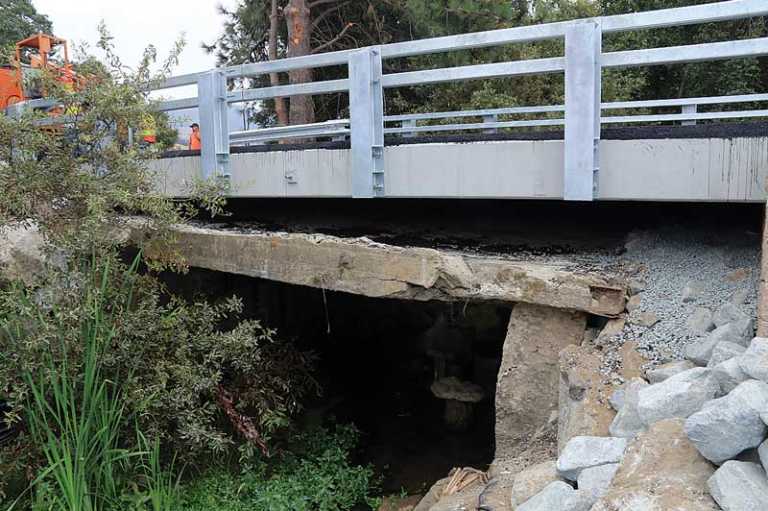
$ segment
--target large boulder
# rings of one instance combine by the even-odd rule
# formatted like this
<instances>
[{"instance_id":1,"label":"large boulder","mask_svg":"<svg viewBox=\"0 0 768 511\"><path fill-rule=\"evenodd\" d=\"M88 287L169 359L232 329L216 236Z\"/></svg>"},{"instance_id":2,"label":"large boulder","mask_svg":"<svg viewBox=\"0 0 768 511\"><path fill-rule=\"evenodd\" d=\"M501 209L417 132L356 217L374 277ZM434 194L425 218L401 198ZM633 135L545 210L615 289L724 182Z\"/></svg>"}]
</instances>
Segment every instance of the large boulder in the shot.
<instances>
[{"instance_id":1,"label":"large boulder","mask_svg":"<svg viewBox=\"0 0 768 511\"><path fill-rule=\"evenodd\" d=\"M646 375L649 382L652 384L660 383L670 377L685 371L696 367L693 362L686 360L679 360L666 363L655 368L647 371Z\"/></svg>"},{"instance_id":2,"label":"large boulder","mask_svg":"<svg viewBox=\"0 0 768 511\"><path fill-rule=\"evenodd\" d=\"M719 327L727 324L750 319L750 317L739 307L730 302L726 302L714 313L713 320L715 325Z\"/></svg>"},{"instance_id":3,"label":"large boulder","mask_svg":"<svg viewBox=\"0 0 768 511\"><path fill-rule=\"evenodd\" d=\"M604 383L600 370L602 360L597 352L586 347L572 345L565 348L560 354L560 375L558 437L558 451L562 451L567 441L576 436L608 436L609 426L615 415L609 404L610 384Z\"/></svg>"},{"instance_id":4,"label":"large boulder","mask_svg":"<svg viewBox=\"0 0 768 511\"><path fill-rule=\"evenodd\" d=\"M713 373L721 388L721 393L726 394L730 392L743 382L750 379L748 375L742 370L737 356L736 358L732 358L720 363L712 368Z\"/></svg>"},{"instance_id":5,"label":"large boulder","mask_svg":"<svg viewBox=\"0 0 768 511\"><path fill-rule=\"evenodd\" d=\"M725 361L738 356L745 352L746 347L742 345L727 341L723 341L718 343L713 350L712 355L707 365L707 367L711 368Z\"/></svg>"},{"instance_id":6,"label":"large boulder","mask_svg":"<svg viewBox=\"0 0 768 511\"><path fill-rule=\"evenodd\" d=\"M722 465L708 481L708 486L711 494L723 511L760 511L768 509L768 479L762 467L756 463L737 461L728 461Z\"/></svg>"},{"instance_id":7,"label":"large boulder","mask_svg":"<svg viewBox=\"0 0 768 511\"><path fill-rule=\"evenodd\" d=\"M686 346L685 351L685 357L700 366L706 366L711 358L714 350L717 345L723 342L729 342L745 346L752 337L753 331L753 322L747 318L733 323L729 323L719 327L712 331L707 337L691 343Z\"/></svg>"},{"instance_id":8,"label":"large boulder","mask_svg":"<svg viewBox=\"0 0 768 511\"><path fill-rule=\"evenodd\" d=\"M613 391L609 397L609 403L612 408L616 411L620 411L623 406L625 400L626 392L626 383L613 390Z\"/></svg>"},{"instance_id":9,"label":"large boulder","mask_svg":"<svg viewBox=\"0 0 768 511\"><path fill-rule=\"evenodd\" d=\"M630 443L608 490L595 504L591 511L718 511L717 507L705 490L707 480L714 472L712 465L700 455L683 431L683 421L679 419L670 419L656 423Z\"/></svg>"},{"instance_id":10,"label":"large boulder","mask_svg":"<svg viewBox=\"0 0 768 511\"><path fill-rule=\"evenodd\" d=\"M561 481L555 481L546 486L543 490L522 504L517 507L517 511L546 511L563 509L566 501L574 492L573 487L566 483Z\"/></svg>"},{"instance_id":11,"label":"large boulder","mask_svg":"<svg viewBox=\"0 0 768 511\"><path fill-rule=\"evenodd\" d=\"M639 415L638 410L639 394L640 390L647 387L648 383L644 380L640 378L634 378L625 384L623 404L610 426L609 430L612 437L632 438L645 429L645 425Z\"/></svg>"},{"instance_id":12,"label":"large boulder","mask_svg":"<svg viewBox=\"0 0 768 511\"><path fill-rule=\"evenodd\" d=\"M687 328L693 332L693 333L703 335L715 328L712 312L708 309L703 307L696 308L686 322Z\"/></svg>"},{"instance_id":13,"label":"large boulder","mask_svg":"<svg viewBox=\"0 0 768 511\"><path fill-rule=\"evenodd\" d=\"M582 470L577 479L577 486L579 490L593 496L593 502L603 495L608 488L615 474L619 467L619 463L613 463L589 468Z\"/></svg>"},{"instance_id":14,"label":"large boulder","mask_svg":"<svg viewBox=\"0 0 768 511\"><path fill-rule=\"evenodd\" d=\"M765 438L768 431L760 416L763 411L768 411L768 384L755 380L750 380L741 384L726 396L709 402L703 409L689 417L685 423L685 433L702 455L711 461L718 464L733 458L746 449L757 447Z\"/></svg>"},{"instance_id":15,"label":"large boulder","mask_svg":"<svg viewBox=\"0 0 768 511\"><path fill-rule=\"evenodd\" d=\"M592 499L590 495L575 490L570 485L559 481L551 483L544 490L516 508L516 511L589 511L592 504Z\"/></svg>"},{"instance_id":16,"label":"large boulder","mask_svg":"<svg viewBox=\"0 0 768 511\"><path fill-rule=\"evenodd\" d=\"M612 463L616 463L621 460L628 441L624 438L580 436L572 438L566 445L557 461L557 470L561 476L575 482L582 470L589 468Z\"/></svg>"},{"instance_id":17,"label":"large boulder","mask_svg":"<svg viewBox=\"0 0 768 511\"><path fill-rule=\"evenodd\" d=\"M768 472L768 440L764 441L760 445L757 450L759 459L762 466L765 471Z\"/></svg>"},{"instance_id":18,"label":"large boulder","mask_svg":"<svg viewBox=\"0 0 768 511\"><path fill-rule=\"evenodd\" d=\"M535 495L542 491L550 483L563 480L557 471L555 459L534 465L520 472L514 476L513 482L510 494L513 509L525 502Z\"/></svg>"},{"instance_id":19,"label":"large boulder","mask_svg":"<svg viewBox=\"0 0 768 511\"><path fill-rule=\"evenodd\" d=\"M639 390L638 412L645 425L648 426L658 421L670 418L686 418L700 409L705 402L715 398L721 390L711 370L704 368L695 368L675 375L660 383Z\"/></svg>"},{"instance_id":20,"label":"large boulder","mask_svg":"<svg viewBox=\"0 0 768 511\"><path fill-rule=\"evenodd\" d=\"M737 359L742 370L750 377L761 381L768 382L768 338L756 337L751 341L746 351Z\"/></svg>"}]
</instances>

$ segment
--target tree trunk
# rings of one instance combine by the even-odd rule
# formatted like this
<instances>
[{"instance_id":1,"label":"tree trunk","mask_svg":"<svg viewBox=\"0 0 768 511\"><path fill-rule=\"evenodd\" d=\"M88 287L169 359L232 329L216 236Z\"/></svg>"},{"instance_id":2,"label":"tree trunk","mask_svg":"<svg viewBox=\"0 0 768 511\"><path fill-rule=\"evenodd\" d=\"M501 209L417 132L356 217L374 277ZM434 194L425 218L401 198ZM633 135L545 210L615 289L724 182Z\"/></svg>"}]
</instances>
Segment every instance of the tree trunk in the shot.
<instances>
[{"instance_id":1,"label":"tree trunk","mask_svg":"<svg viewBox=\"0 0 768 511\"><path fill-rule=\"evenodd\" d=\"M271 0L271 8L268 52L270 60L277 60L278 18L278 0ZM277 116L278 125L283 126L288 125L289 119L284 98L280 97L274 98L276 116ZM280 85L278 73L270 73L270 82L273 87Z\"/></svg>"},{"instance_id":2,"label":"tree trunk","mask_svg":"<svg viewBox=\"0 0 768 511\"><path fill-rule=\"evenodd\" d=\"M306 0L289 0L284 12L287 24L288 38L287 57L293 57L311 55L311 12ZM291 125L313 123L315 119L314 104L311 96L293 96L290 100L290 121ZM291 84L311 82L314 76L311 69L289 71L289 80Z\"/></svg>"}]
</instances>

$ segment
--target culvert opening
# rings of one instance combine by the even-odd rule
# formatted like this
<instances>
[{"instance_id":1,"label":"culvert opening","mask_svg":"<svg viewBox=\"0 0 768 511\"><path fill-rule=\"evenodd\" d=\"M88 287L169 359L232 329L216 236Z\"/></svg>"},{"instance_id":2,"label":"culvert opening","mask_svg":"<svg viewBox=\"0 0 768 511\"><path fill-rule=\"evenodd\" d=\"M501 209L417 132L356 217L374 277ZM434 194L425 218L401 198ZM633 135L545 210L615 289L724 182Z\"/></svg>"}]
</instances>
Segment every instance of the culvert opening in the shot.
<instances>
[{"instance_id":1,"label":"culvert opening","mask_svg":"<svg viewBox=\"0 0 768 511\"><path fill-rule=\"evenodd\" d=\"M511 309L509 304L485 303L467 304L370 298L203 270L192 270L190 274L170 281L170 286L186 293L203 293L215 297L240 296L244 302L246 316L260 319L317 356L316 377L323 389L322 395L309 400L299 422L305 426L334 423L354 424L362 434L356 462L373 464L383 479L382 489L385 494L396 492L423 493L436 481L446 476L452 467L469 466L485 470L494 457L494 401L497 375Z\"/></svg>"}]
</instances>

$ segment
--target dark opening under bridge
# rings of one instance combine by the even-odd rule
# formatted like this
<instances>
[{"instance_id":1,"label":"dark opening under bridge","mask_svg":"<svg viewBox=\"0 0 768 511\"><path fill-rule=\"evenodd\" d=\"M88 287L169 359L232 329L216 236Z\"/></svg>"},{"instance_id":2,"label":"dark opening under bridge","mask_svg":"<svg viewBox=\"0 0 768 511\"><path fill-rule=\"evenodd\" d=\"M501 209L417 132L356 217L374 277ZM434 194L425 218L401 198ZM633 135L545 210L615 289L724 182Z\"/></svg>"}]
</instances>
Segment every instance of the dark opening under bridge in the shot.
<instances>
[{"instance_id":1,"label":"dark opening under bridge","mask_svg":"<svg viewBox=\"0 0 768 511\"><path fill-rule=\"evenodd\" d=\"M768 110L754 107L768 101L768 94L759 94L609 103L601 103L602 69L678 64L768 55L768 37L616 52L602 52L602 34L731 20L768 15L766 0L731 0L713 4L529 26L421 40L215 69L201 73L168 78L158 89L197 85L197 97L159 102L163 112L199 108L203 151L170 153L154 164L159 171L158 186L170 195L181 196L196 177L220 176L229 180L232 197L357 197L535 198L577 200L667 200L671 201L754 202L765 201L765 181L768 176L768 123L754 120L768 117ZM453 112L384 116L385 89L456 81L500 78L549 73L565 73L565 104ZM350 118L307 125L233 131L228 127L228 105L301 95L327 94L349 92ZM544 40L564 40L564 56L384 74L381 60ZM348 66L348 78L271 87L230 89L231 81L270 73L330 66ZM515 132L511 129L548 127L553 131ZM310 144L285 144L291 139L317 141ZM660 108L668 113L646 113ZM655 126L625 127L651 123ZM442 124L425 125L438 119Z\"/></svg>"}]
</instances>

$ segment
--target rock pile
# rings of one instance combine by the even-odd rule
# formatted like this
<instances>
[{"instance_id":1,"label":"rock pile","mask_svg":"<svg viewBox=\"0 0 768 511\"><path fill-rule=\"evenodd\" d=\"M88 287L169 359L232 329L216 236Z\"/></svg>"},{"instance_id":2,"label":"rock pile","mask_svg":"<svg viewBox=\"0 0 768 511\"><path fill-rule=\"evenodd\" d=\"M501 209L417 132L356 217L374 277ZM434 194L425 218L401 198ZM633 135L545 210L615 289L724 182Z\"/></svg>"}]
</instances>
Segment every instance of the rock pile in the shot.
<instances>
[{"instance_id":1,"label":"rock pile","mask_svg":"<svg viewBox=\"0 0 768 511\"><path fill-rule=\"evenodd\" d=\"M576 436L568 441L556 462L556 474L538 484L540 491L521 504L512 501L512 509L524 511L717 511L747 511L768 510L768 344L768 338L743 339L748 331L751 335L752 321L741 316L735 308L728 306L715 313L716 327L702 343L708 347L689 350L689 360L670 363L646 372L647 379L633 378L615 392L610 401L619 410L610 427L610 437ZM716 332L727 327L728 336Z\"/></svg>"}]
</instances>

